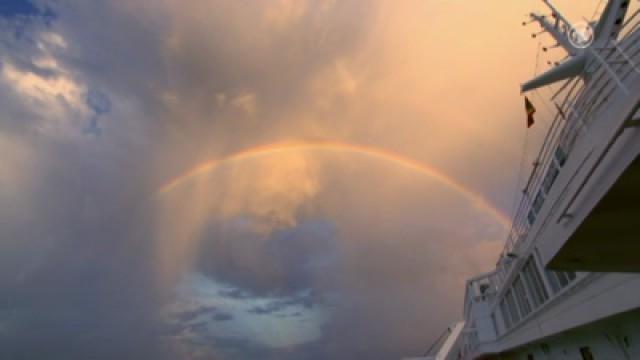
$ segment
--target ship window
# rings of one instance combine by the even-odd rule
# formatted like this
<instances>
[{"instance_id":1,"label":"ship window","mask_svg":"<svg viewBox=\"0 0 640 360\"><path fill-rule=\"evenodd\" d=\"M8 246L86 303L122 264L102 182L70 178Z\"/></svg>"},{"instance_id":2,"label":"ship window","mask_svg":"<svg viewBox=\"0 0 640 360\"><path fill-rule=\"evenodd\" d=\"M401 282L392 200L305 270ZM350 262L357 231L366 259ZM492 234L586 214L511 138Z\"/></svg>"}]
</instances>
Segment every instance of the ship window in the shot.
<instances>
[{"instance_id":1,"label":"ship window","mask_svg":"<svg viewBox=\"0 0 640 360\"><path fill-rule=\"evenodd\" d=\"M566 153L565 152L562 148L563 147L558 146L556 149L555 154L554 154L556 159L558 163L561 167L565 164L567 157Z\"/></svg>"},{"instance_id":2,"label":"ship window","mask_svg":"<svg viewBox=\"0 0 640 360\"><path fill-rule=\"evenodd\" d=\"M569 284L570 281L566 273L564 272L558 272L554 275L556 275L559 281L561 286L564 287Z\"/></svg>"},{"instance_id":3,"label":"ship window","mask_svg":"<svg viewBox=\"0 0 640 360\"><path fill-rule=\"evenodd\" d=\"M536 214L532 208L528 213L527 218L529 225L533 225L536 219Z\"/></svg>"},{"instance_id":4,"label":"ship window","mask_svg":"<svg viewBox=\"0 0 640 360\"><path fill-rule=\"evenodd\" d=\"M563 287L567 285L573 281L576 277L576 276L575 272L569 271L565 272L558 272L558 276Z\"/></svg>"},{"instance_id":5,"label":"ship window","mask_svg":"<svg viewBox=\"0 0 640 360\"><path fill-rule=\"evenodd\" d=\"M543 304L549 297L543 281L541 276L537 268L533 257L531 255L524 265L522 273L525 280L532 295L532 301L535 309L536 308Z\"/></svg>"},{"instance_id":6,"label":"ship window","mask_svg":"<svg viewBox=\"0 0 640 360\"><path fill-rule=\"evenodd\" d=\"M514 298L512 290L510 290L512 289L508 290L505 296L506 301L509 313L510 313L511 319L514 325L520 321L520 317L517 309L516 306L515 298Z\"/></svg>"},{"instance_id":7,"label":"ship window","mask_svg":"<svg viewBox=\"0 0 640 360\"><path fill-rule=\"evenodd\" d=\"M559 173L559 170L557 166L554 162L551 162L548 169L544 180L542 184L542 188L544 189L544 192L548 194Z\"/></svg>"},{"instance_id":8,"label":"ship window","mask_svg":"<svg viewBox=\"0 0 640 360\"><path fill-rule=\"evenodd\" d=\"M521 276L518 276L514 281L513 286L518 302L520 311L523 317L531 312L531 307Z\"/></svg>"},{"instance_id":9,"label":"ship window","mask_svg":"<svg viewBox=\"0 0 640 360\"><path fill-rule=\"evenodd\" d=\"M510 315L507 309L507 307L505 299L503 299L500 303L500 308L505 325L506 329L507 329L511 328L512 324Z\"/></svg>"},{"instance_id":10,"label":"ship window","mask_svg":"<svg viewBox=\"0 0 640 360\"><path fill-rule=\"evenodd\" d=\"M536 213L540 213L539 212L544 202L544 197L542 193L542 191L539 191L536 196L533 202L532 208L534 209Z\"/></svg>"},{"instance_id":11,"label":"ship window","mask_svg":"<svg viewBox=\"0 0 640 360\"><path fill-rule=\"evenodd\" d=\"M557 293L562 287L555 272L553 271L546 271L547 277L548 279L553 292Z\"/></svg>"},{"instance_id":12,"label":"ship window","mask_svg":"<svg viewBox=\"0 0 640 360\"><path fill-rule=\"evenodd\" d=\"M547 277L554 292L554 293L558 291L566 286L573 281L576 277L576 273L571 271L565 272L561 271L557 272L553 271L546 271Z\"/></svg>"},{"instance_id":13,"label":"ship window","mask_svg":"<svg viewBox=\"0 0 640 360\"><path fill-rule=\"evenodd\" d=\"M495 313L492 313L491 315L491 319L494 331L495 329L495 331L496 336L499 333L497 323L495 316Z\"/></svg>"},{"instance_id":14,"label":"ship window","mask_svg":"<svg viewBox=\"0 0 640 360\"><path fill-rule=\"evenodd\" d=\"M548 356L550 353L550 348L548 344L544 343L543 342L540 346L544 354Z\"/></svg>"},{"instance_id":15,"label":"ship window","mask_svg":"<svg viewBox=\"0 0 640 360\"><path fill-rule=\"evenodd\" d=\"M583 360L595 360L595 359L589 347L582 347L579 349L582 359Z\"/></svg>"}]
</instances>

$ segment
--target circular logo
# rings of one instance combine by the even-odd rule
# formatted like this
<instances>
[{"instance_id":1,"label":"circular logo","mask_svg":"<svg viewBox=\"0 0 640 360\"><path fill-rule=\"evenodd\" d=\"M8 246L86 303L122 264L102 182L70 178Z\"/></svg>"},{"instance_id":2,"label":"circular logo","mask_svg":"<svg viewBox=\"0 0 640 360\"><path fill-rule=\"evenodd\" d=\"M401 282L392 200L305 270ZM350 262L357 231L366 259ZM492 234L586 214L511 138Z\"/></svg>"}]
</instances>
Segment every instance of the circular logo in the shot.
<instances>
[{"instance_id":1,"label":"circular logo","mask_svg":"<svg viewBox=\"0 0 640 360\"><path fill-rule=\"evenodd\" d=\"M571 26L571 27L568 33L568 39L571 44L576 48L585 48L589 46L593 42L594 38L594 33L592 27L588 23L584 22L580 22Z\"/></svg>"}]
</instances>

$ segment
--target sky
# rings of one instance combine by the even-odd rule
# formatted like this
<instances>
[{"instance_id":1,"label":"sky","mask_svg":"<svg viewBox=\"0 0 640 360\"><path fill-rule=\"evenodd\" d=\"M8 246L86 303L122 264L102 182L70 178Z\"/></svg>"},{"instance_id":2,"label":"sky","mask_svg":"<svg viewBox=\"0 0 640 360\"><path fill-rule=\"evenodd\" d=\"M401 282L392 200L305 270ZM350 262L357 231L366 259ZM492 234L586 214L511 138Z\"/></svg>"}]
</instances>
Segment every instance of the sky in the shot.
<instances>
[{"instance_id":1,"label":"sky","mask_svg":"<svg viewBox=\"0 0 640 360\"><path fill-rule=\"evenodd\" d=\"M503 246L516 197L550 121L548 108L539 107L536 127L527 130L519 84L548 67L546 61L563 57L556 49L538 56L538 42L529 36L536 28L520 26L527 12L543 9L540 1L387 0L136 1L12 0L0 3L0 275L0 359L394 359L422 354L447 326L461 318L465 279L492 269ZM599 1L556 1L571 19L591 18ZM547 97L552 91L546 88L536 96Z\"/></svg>"}]
</instances>

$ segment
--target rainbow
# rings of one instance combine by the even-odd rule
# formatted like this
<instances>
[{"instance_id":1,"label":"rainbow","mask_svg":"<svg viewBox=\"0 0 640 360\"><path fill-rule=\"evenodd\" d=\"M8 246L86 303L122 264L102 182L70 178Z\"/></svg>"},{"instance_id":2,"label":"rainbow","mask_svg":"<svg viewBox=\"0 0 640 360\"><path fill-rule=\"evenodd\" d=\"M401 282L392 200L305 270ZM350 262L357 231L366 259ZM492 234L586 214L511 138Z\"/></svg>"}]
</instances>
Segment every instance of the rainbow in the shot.
<instances>
[{"instance_id":1,"label":"rainbow","mask_svg":"<svg viewBox=\"0 0 640 360\"><path fill-rule=\"evenodd\" d=\"M192 169L168 182L159 189L158 195L162 195L170 192L186 181L214 170L222 164L229 163L294 151L318 151L348 153L361 155L389 162L433 179L462 195L475 205L495 218L500 224L506 228L510 226L510 218L491 204L481 195L457 181L438 169L415 160L390 151L368 146L334 141L321 141L305 142L289 141L268 144L243 150L225 157L209 160L197 165Z\"/></svg>"}]
</instances>

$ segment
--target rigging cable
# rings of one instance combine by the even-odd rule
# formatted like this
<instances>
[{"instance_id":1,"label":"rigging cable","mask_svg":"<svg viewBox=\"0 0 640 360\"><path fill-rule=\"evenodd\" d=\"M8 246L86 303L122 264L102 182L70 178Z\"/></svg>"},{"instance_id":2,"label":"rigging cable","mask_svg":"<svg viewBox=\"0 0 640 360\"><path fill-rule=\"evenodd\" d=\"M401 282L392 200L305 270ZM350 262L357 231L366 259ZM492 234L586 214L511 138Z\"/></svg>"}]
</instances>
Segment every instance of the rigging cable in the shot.
<instances>
[{"instance_id":1,"label":"rigging cable","mask_svg":"<svg viewBox=\"0 0 640 360\"><path fill-rule=\"evenodd\" d=\"M593 14L591 18L591 21L593 21L593 20L596 16L597 15L600 8L604 0L600 0L595 9Z\"/></svg>"},{"instance_id":2,"label":"rigging cable","mask_svg":"<svg viewBox=\"0 0 640 360\"><path fill-rule=\"evenodd\" d=\"M536 59L533 77L537 76L538 69L539 65L541 49L542 48L542 44L539 40L538 43L536 55ZM553 113L550 108L549 106L538 92L538 88L533 90L534 95L537 95L539 99L543 104L545 108L551 115L553 118ZM544 123L548 126L549 125L545 118L544 120L543 118Z\"/></svg>"},{"instance_id":3,"label":"rigging cable","mask_svg":"<svg viewBox=\"0 0 640 360\"><path fill-rule=\"evenodd\" d=\"M534 92L533 93L543 105L545 110L550 115L550 119L554 117L554 113L550 106L537 89L536 89L532 91ZM549 126L549 123L546 117L542 117L542 119L545 125Z\"/></svg>"},{"instance_id":4,"label":"rigging cable","mask_svg":"<svg viewBox=\"0 0 640 360\"><path fill-rule=\"evenodd\" d=\"M554 116L554 112L551 108L549 104L545 101L538 88L537 88L533 90L533 95L537 96L539 101L542 103L545 109L552 119ZM541 42L538 42L538 48L536 58L536 64L534 72L534 78L537 74L539 63L541 45ZM542 119L545 124L545 125L549 126L549 123L546 118L543 117ZM549 87L553 86L551 84L547 86Z\"/></svg>"},{"instance_id":5,"label":"rigging cable","mask_svg":"<svg viewBox=\"0 0 640 360\"><path fill-rule=\"evenodd\" d=\"M515 185L511 213L512 211L512 225L509 233L513 232L518 212L518 200L521 198L517 195L523 192L520 188L522 179L522 175L524 170L525 160L527 153L529 132L528 129L525 129L524 138L519 167L517 178Z\"/></svg>"},{"instance_id":6,"label":"rigging cable","mask_svg":"<svg viewBox=\"0 0 640 360\"><path fill-rule=\"evenodd\" d=\"M512 225L508 237L514 229L516 218L518 211L517 207L518 205L518 200L521 198L517 195L521 192L520 187L522 179L522 174L524 170L524 166L525 160L527 154L528 140L528 136L529 132L527 127L525 130L523 145L521 153L519 168L514 191L512 207L511 211L512 215ZM538 41L538 44L536 56L536 60L533 75L534 79L537 74L539 65L541 45L541 41Z\"/></svg>"}]
</instances>

